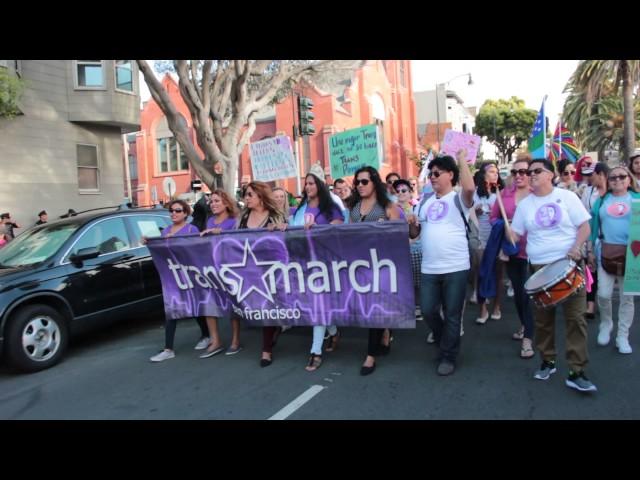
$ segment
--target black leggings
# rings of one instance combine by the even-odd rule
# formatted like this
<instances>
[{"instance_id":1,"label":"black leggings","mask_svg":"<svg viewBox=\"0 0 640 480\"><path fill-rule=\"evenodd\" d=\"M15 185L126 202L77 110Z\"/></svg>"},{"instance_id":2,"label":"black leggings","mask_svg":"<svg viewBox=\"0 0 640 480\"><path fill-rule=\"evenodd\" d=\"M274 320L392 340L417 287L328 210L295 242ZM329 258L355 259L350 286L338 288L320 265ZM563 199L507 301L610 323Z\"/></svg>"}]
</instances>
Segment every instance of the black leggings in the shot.
<instances>
[{"instance_id":1,"label":"black leggings","mask_svg":"<svg viewBox=\"0 0 640 480\"><path fill-rule=\"evenodd\" d=\"M165 326L165 349L173 350L176 329L177 319L166 319ZM205 317L196 317L195 320L196 320L201 332L201 338L209 337L208 326L207 328Z\"/></svg>"},{"instance_id":2,"label":"black leggings","mask_svg":"<svg viewBox=\"0 0 640 480\"><path fill-rule=\"evenodd\" d=\"M374 356L380 355L382 344L382 340L385 328L370 328L368 338L368 346L367 355L376 357ZM389 338L392 334L392 329L389 329Z\"/></svg>"},{"instance_id":3,"label":"black leggings","mask_svg":"<svg viewBox=\"0 0 640 480\"><path fill-rule=\"evenodd\" d=\"M591 287L591 291L587 292L586 296L587 302L595 302L596 300L597 286L597 268L596 271L591 272L592 277L593 279L593 283ZM584 267L587 268L589 267Z\"/></svg>"}]
</instances>

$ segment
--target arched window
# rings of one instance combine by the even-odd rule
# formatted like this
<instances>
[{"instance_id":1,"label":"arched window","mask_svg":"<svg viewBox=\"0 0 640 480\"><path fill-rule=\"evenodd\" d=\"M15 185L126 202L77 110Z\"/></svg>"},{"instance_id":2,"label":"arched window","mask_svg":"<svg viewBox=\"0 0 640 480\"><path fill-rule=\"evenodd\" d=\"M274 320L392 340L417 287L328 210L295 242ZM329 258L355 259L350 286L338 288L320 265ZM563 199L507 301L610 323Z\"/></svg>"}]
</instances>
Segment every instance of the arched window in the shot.
<instances>
[{"instance_id":1,"label":"arched window","mask_svg":"<svg viewBox=\"0 0 640 480\"><path fill-rule=\"evenodd\" d=\"M182 152L180 147L169 128L166 117L163 117L158 123L155 130L157 154L157 173L184 171L188 170L188 161L186 155ZM180 114L179 121L187 128L188 124L184 117Z\"/></svg>"}]
</instances>

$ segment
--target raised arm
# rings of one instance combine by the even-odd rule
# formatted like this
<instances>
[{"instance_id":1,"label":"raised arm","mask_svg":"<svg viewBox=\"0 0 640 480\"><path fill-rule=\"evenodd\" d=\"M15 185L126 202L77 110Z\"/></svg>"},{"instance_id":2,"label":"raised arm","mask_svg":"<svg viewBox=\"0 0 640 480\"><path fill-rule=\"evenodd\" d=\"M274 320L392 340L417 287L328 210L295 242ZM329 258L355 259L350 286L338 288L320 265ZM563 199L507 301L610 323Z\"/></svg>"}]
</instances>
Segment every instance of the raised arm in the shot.
<instances>
[{"instance_id":1,"label":"raised arm","mask_svg":"<svg viewBox=\"0 0 640 480\"><path fill-rule=\"evenodd\" d=\"M457 158L460 175L460 184L462 188L462 199L466 207L469 208L473 205L473 197L475 190L475 185L467 161L467 153L466 149L461 149L457 154Z\"/></svg>"}]
</instances>

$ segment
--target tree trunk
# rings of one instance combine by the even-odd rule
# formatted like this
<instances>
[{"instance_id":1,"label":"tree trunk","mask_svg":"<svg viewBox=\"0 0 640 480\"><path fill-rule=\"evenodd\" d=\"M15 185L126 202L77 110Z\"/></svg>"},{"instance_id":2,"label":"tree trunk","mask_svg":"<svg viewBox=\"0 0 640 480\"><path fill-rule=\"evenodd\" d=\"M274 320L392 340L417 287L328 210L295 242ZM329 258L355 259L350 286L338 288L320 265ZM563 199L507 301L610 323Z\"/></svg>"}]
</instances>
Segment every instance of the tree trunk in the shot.
<instances>
[{"instance_id":1,"label":"tree trunk","mask_svg":"<svg viewBox=\"0 0 640 480\"><path fill-rule=\"evenodd\" d=\"M635 148L635 127L634 116L633 93L633 85L631 79L631 74L628 62L628 60L623 60L621 66L622 73L623 95L624 125L624 160L626 163L631 156Z\"/></svg>"}]
</instances>

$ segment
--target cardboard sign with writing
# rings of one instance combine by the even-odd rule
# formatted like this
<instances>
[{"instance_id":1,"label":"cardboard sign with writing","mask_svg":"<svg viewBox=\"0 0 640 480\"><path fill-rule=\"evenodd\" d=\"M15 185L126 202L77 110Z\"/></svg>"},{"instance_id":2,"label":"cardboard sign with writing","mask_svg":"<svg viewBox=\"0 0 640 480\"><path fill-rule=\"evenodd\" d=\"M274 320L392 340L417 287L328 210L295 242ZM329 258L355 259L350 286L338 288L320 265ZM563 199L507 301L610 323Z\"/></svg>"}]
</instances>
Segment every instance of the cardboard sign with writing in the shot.
<instances>
[{"instance_id":1,"label":"cardboard sign with writing","mask_svg":"<svg viewBox=\"0 0 640 480\"><path fill-rule=\"evenodd\" d=\"M448 128L445 133L441 151L442 154L450 155L455 158L458 151L463 148L467 150L467 163L471 164L475 164L481 143L481 137L474 135L454 131Z\"/></svg>"},{"instance_id":2,"label":"cardboard sign with writing","mask_svg":"<svg viewBox=\"0 0 640 480\"><path fill-rule=\"evenodd\" d=\"M379 140L377 125L373 124L349 130L333 135L329 139L329 145L331 176L335 179L353 175L360 168L366 166L372 166L379 170L382 157L382 146Z\"/></svg>"},{"instance_id":3,"label":"cardboard sign with writing","mask_svg":"<svg viewBox=\"0 0 640 480\"><path fill-rule=\"evenodd\" d=\"M297 176L297 171L296 166L292 151L292 146L289 137L285 136L278 136L250 144L251 163L253 176L254 180L263 181L267 182Z\"/></svg>"}]
</instances>

